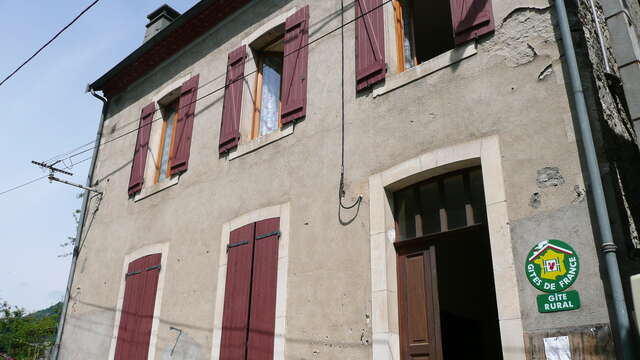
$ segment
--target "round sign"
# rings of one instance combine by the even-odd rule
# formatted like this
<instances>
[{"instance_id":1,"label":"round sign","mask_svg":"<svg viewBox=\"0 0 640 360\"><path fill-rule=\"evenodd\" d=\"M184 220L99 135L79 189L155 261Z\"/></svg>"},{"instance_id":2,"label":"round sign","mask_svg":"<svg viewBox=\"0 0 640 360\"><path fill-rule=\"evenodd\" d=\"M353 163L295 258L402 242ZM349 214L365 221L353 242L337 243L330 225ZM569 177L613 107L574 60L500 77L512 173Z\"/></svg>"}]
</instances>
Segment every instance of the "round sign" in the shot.
<instances>
[{"instance_id":1,"label":"round sign","mask_svg":"<svg viewBox=\"0 0 640 360\"><path fill-rule=\"evenodd\" d=\"M527 277L533 286L539 290L549 293L555 293L564 291L570 287L575 281L579 272L579 259L575 250L569 245L559 240L547 240L537 244L528 254L525 265L525 270Z\"/></svg>"}]
</instances>

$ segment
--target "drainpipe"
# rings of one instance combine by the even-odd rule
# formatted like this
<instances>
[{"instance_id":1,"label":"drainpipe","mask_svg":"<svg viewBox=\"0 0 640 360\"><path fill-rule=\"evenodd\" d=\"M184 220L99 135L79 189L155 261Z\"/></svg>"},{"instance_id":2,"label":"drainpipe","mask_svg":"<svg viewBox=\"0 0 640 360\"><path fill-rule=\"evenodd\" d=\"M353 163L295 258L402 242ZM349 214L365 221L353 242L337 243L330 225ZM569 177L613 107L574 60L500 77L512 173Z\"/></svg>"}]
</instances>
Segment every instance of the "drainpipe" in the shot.
<instances>
[{"instance_id":1,"label":"drainpipe","mask_svg":"<svg viewBox=\"0 0 640 360\"><path fill-rule=\"evenodd\" d=\"M86 213L90 195L89 191L85 191L81 208L81 214L76 233L72 259L63 305L62 311L60 316L56 339L50 359L57 360L59 356L60 345L62 337L70 298L71 288L73 283L79 252L79 246L82 235L86 217ZM103 131L103 127L107 112L108 107L108 103L107 99L95 93L94 89L88 88L89 92L103 103L101 115L93 151L91 163L88 174L86 184L87 187L92 187L92 180Z\"/></svg>"},{"instance_id":2,"label":"drainpipe","mask_svg":"<svg viewBox=\"0 0 640 360\"><path fill-rule=\"evenodd\" d=\"M625 301L616 253L616 247L614 243L596 153L585 99L579 74L577 62L564 0L554 0L555 8L557 13L565 58L576 110L580 133L582 137L582 149L586 159L586 164L588 171L588 178L591 184L601 246L606 268L606 276L611 289L611 303L612 307L614 339L618 340L618 351L621 356L621 360L632 360L632 343L629 318Z\"/></svg>"}]
</instances>

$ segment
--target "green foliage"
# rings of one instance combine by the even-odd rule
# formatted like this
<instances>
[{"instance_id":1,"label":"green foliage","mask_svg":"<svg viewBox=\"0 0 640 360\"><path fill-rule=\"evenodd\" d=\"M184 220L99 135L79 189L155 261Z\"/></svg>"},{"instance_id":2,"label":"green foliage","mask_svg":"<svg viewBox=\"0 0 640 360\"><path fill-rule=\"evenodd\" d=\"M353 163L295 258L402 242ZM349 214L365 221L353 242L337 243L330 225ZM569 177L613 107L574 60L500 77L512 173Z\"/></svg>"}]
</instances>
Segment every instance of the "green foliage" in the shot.
<instances>
[{"instance_id":1,"label":"green foliage","mask_svg":"<svg viewBox=\"0 0 640 360\"><path fill-rule=\"evenodd\" d=\"M55 305L51 307L32 314L26 314L25 310L8 304L7 302L0 302L0 354L6 354L18 360L28 360L41 358L53 344L55 340L56 331L61 308L61 303Z\"/></svg>"}]
</instances>

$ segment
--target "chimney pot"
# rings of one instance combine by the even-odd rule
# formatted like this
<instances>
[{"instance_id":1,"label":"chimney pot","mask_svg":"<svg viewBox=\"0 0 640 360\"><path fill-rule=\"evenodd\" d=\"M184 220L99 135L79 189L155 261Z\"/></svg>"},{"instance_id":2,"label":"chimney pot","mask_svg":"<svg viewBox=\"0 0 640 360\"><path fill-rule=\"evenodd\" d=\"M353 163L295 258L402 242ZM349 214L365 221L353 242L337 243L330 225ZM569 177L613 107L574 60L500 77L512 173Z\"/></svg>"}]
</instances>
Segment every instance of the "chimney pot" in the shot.
<instances>
[{"instance_id":1,"label":"chimney pot","mask_svg":"<svg viewBox=\"0 0 640 360\"><path fill-rule=\"evenodd\" d=\"M168 5L166 3L148 15L149 22L146 26L146 31L144 39L144 42L148 41L151 38L170 24L178 17L180 16L180 13Z\"/></svg>"}]
</instances>

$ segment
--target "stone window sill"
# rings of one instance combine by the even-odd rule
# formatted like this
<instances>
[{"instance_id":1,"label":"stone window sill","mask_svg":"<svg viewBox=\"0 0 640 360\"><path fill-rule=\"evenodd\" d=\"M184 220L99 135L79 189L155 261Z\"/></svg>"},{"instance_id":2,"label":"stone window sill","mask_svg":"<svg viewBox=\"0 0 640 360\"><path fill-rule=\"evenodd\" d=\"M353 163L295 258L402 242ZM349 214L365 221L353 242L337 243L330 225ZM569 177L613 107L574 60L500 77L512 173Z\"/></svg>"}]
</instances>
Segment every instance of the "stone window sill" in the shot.
<instances>
[{"instance_id":1,"label":"stone window sill","mask_svg":"<svg viewBox=\"0 0 640 360\"><path fill-rule=\"evenodd\" d=\"M144 186L140 192L134 196L134 202L137 202L163 191L178 184L180 176L180 174L168 180L155 184L148 186Z\"/></svg>"},{"instance_id":2,"label":"stone window sill","mask_svg":"<svg viewBox=\"0 0 640 360\"><path fill-rule=\"evenodd\" d=\"M477 45L475 41L471 41L423 63L403 72L388 76L383 87L378 88L373 90L373 97L380 96L433 73L437 71L450 66L477 53Z\"/></svg>"},{"instance_id":3,"label":"stone window sill","mask_svg":"<svg viewBox=\"0 0 640 360\"><path fill-rule=\"evenodd\" d=\"M233 160L247 154L255 151L269 144L277 141L294 133L294 126L293 124L267 135L259 137L248 142L243 144L239 144L236 150L229 153L228 160Z\"/></svg>"}]
</instances>

